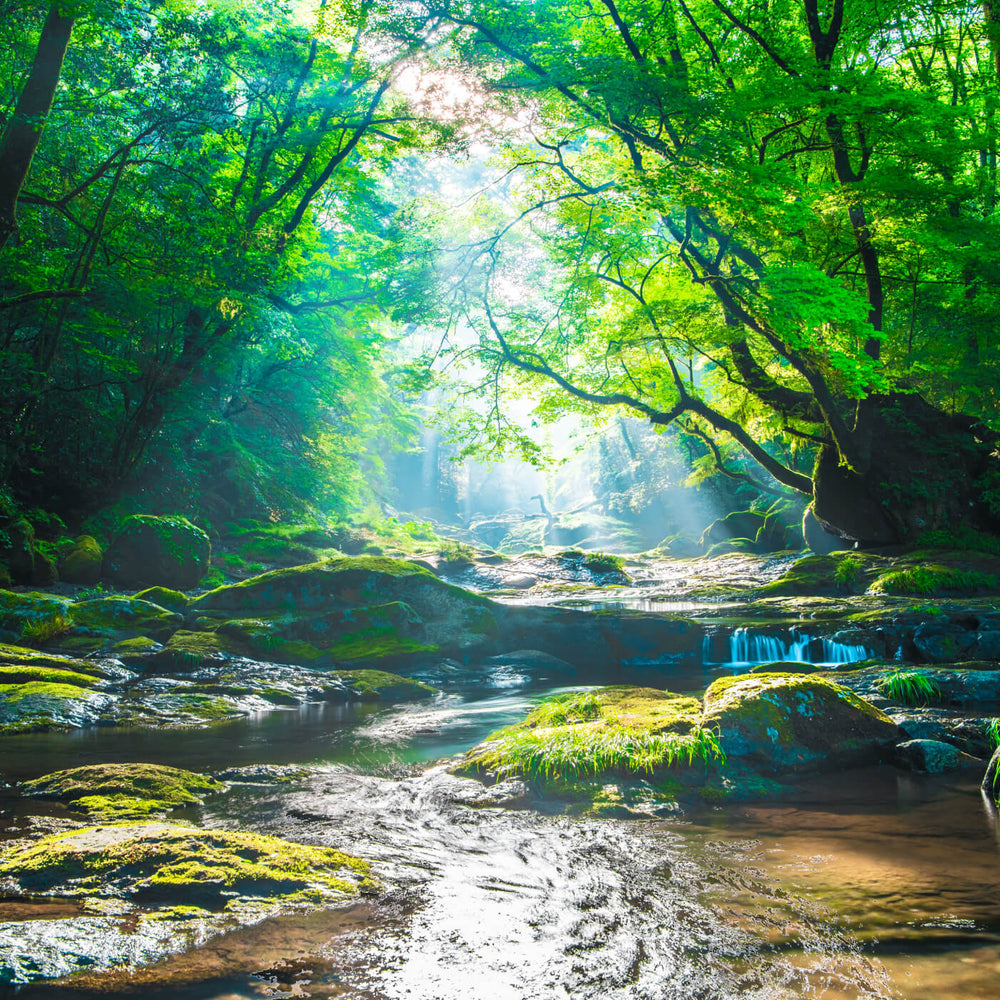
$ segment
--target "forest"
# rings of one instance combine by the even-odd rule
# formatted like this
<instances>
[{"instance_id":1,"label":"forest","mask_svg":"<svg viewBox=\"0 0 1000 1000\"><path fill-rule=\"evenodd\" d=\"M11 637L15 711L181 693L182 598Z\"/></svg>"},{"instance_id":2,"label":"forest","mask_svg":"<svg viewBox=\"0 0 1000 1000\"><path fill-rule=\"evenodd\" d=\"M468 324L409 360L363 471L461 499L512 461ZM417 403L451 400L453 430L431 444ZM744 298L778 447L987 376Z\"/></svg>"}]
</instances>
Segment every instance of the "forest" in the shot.
<instances>
[{"instance_id":1,"label":"forest","mask_svg":"<svg viewBox=\"0 0 1000 1000\"><path fill-rule=\"evenodd\" d=\"M1000 3L978 0L0 0L0 982L23 999L156 992L198 1000L291 996L552 998L845 997L976 1000L994 995L1000 905L981 891L996 882L1000 831Z\"/></svg>"}]
</instances>

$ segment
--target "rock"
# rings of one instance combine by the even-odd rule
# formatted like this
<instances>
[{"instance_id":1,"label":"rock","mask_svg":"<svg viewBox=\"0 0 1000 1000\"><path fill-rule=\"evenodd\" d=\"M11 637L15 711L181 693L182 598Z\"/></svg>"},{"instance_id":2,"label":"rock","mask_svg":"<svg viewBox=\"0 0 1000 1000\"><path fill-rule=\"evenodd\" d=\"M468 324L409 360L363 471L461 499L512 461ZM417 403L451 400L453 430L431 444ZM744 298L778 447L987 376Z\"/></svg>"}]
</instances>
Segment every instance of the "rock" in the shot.
<instances>
[{"instance_id":1,"label":"rock","mask_svg":"<svg viewBox=\"0 0 1000 1000\"><path fill-rule=\"evenodd\" d=\"M544 782L583 779L599 783L609 776L641 776L669 771L675 767L682 773L694 763L703 781L708 767L722 758L714 737L700 726L700 703L693 698L649 688L618 686L558 695L539 704L521 723L495 733L465 755L456 772L499 780L519 776Z\"/></svg>"},{"instance_id":2,"label":"rock","mask_svg":"<svg viewBox=\"0 0 1000 1000\"><path fill-rule=\"evenodd\" d=\"M164 587L156 586L141 591L135 594L134 597L155 604L172 611L183 612L189 603L187 595L180 591Z\"/></svg>"},{"instance_id":3,"label":"rock","mask_svg":"<svg viewBox=\"0 0 1000 1000\"><path fill-rule=\"evenodd\" d=\"M703 550L709 550L716 544L734 539L755 540L758 534L765 524L765 515L751 511L744 511L731 513L715 521L705 529L700 540Z\"/></svg>"},{"instance_id":4,"label":"rock","mask_svg":"<svg viewBox=\"0 0 1000 1000\"><path fill-rule=\"evenodd\" d=\"M996 747L989 761L988 765L981 783L981 789L995 803L1000 802L1000 747Z\"/></svg>"},{"instance_id":5,"label":"rock","mask_svg":"<svg viewBox=\"0 0 1000 1000\"><path fill-rule=\"evenodd\" d=\"M898 737L898 728L890 718L847 688L815 675L777 674L744 675L717 679L704 694L704 726L718 728L720 745L731 760L751 762L756 770L777 774L807 770L831 769L847 764L858 764L874 761Z\"/></svg>"},{"instance_id":6,"label":"rock","mask_svg":"<svg viewBox=\"0 0 1000 1000\"><path fill-rule=\"evenodd\" d=\"M534 586L538 582L537 578L528 574L515 573L513 574L505 575L502 580L503 586L513 589L528 589Z\"/></svg>"},{"instance_id":7,"label":"rock","mask_svg":"<svg viewBox=\"0 0 1000 1000\"><path fill-rule=\"evenodd\" d=\"M4 632L9 639L43 640L67 631L71 628L70 599L37 592L14 592L0 589L0 638Z\"/></svg>"},{"instance_id":8,"label":"rock","mask_svg":"<svg viewBox=\"0 0 1000 1000\"><path fill-rule=\"evenodd\" d=\"M933 621L921 624L914 630L912 642L924 662L935 663L956 662L971 659L971 653L977 642L977 633L958 624Z\"/></svg>"},{"instance_id":9,"label":"rock","mask_svg":"<svg viewBox=\"0 0 1000 1000\"><path fill-rule=\"evenodd\" d=\"M19 983L84 971L95 972L141 966L180 952L237 926L258 924L264 917L336 904L373 890L377 885L366 862L329 847L312 847L243 831L203 830L177 824L149 822L94 827L48 836L36 842L9 847L0 858L0 876L21 895L43 893L48 896L82 900L88 912L112 916L81 916L0 925L0 982Z\"/></svg>"},{"instance_id":10,"label":"rock","mask_svg":"<svg viewBox=\"0 0 1000 1000\"><path fill-rule=\"evenodd\" d=\"M164 517L148 515L135 515L127 519L105 555L103 569L104 575L114 582L127 587L136 587L152 585L182 589L196 586L208 570L211 550L208 535L185 518L177 516Z\"/></svg>"},{"instance_id":11,"label":"rock","mask_svg":"<svg viewBox=\"0 0 1000 1000\"><path fill-rule=\"evenodd\" d=\"M436 689L422 682L383 671L366 669L364 670L338 671L331 675L343 683L348 694L349 700L393 702L427 699L439 693Z\"/></svg>"},{"instance_id":12,"label":"rock","mask_svg":"<svg viewBox=\"0 0 1000 1000\"><path fill-rule=\"evenodd\" d=\"M152 817L180 807L200 804L205 794L221 791L225 786L211 777L182 769L146 763L118 763L89 765L56 772L24 783L20 787L21 793L29 797L54 799L67 803L69 808L103 822Z\"/></svg>"},{"instance_id":13,"label":"rock","mask_svg":"<svg viewBox=\"0 0 1000 1000\"><path fill-rule=\"evenodd\" d=\"M696 558L702 554L702 548L699 542L687 537L682 536L671 539L664 547L672 558L685 559Z\"/></svg>"},{"instance_id":14,"label":"rock","mask_svg":"<svg viewBox=\"0 0 1000 1000\"><path fill-rule=\"evenodd\" d=\"M219 665L236 652L235 645L232 641L213 632L198 632L179 630L171 636L164 647L144 658L142 662L143 669L147 672L167 673L190 672L207 665Z\"/></svg>"},{"instance_id":15,"label":"rock","mask_svg":"<svg viewBox=\"0 0 1000 1000\"><path fill-rule=\"evenodd\" d=\"M423 652L478 649L500 633L496 615L504 611L485 598L444 583L427 570L412 563L380 557L365 556L336 558L303 566L274 571L205 593L190 604L190 613L237 612L274 633L277 638L308 643L313 651L301 650L306 659L322 656L334 662L388 659ZM283 656L280 645L272 650L275 656Z\"/></svg>"},{"instance_id":16,"label":"rock","mask_svg":"<svg viewBox=\"0 0 1000 1000\"><path fill-rule=\"evenodd\" d=\"M850 543L846 542L840 537L825 530L815 515L811 504L804 513L802 523L802 533L805 546L818 556L823 556L850 547Z\"/></svg>"},{"instance_id":17,"label":"rock","mask_svg":"<svg viewBox=\"0 0 1000 1000\"><path fill-rule=\"evenodd\" d=\"M981 766L981 761L964 753L952 744L932 739L912 739L899 744L896 748L895 755L896 764L911 770L928 773L940 773L970 766Z\"/></svg>"},{"instance_id":18,"label":"rock","mask_svg":"<svg viewBox=\"0 0 1000 1000\"><path fill-rule=\"evenodd\" d=\"M55 562L38 547L33 526L25 518L0 524L0 560L7 568L10 579L15 583L42 586L48 586L55 582L58 578Z\"/></svg>"},{"instance_id":19,"label":"rock","mask_svg":"<svg viewBox=\"0 0 1000 1000\"><path fill-rule=\"evenodd\" d=\"M103 559L103 553L99 544L91 535L80 535L76 539L71 549L60 561L58 570L60 579L66 582L89 585L96 584L101 578Z\"/></svg>"},{"instance_id":20,"label":"rock","mask_svg":"<svg viewBox=\"0 0 1000 1000\"><path fill-rule=\"evenodd\" d=\"M990 630L977 633L973 654L976 659L987 660L1000 660L1000 631Z\"/></svg>"},{"instance_id":21,"label":"rock","mask_svg":"<svg viewBox=\"0 0 1000 1000\"><path fill-rule=\"evenodd\" d=\"M107 635L122 633L145 634L153 637L166 638L183 624L183 616L151 602L134 597L114 596L81 601L73 604L68 608L74 624L96 634Z\"/></svg>"}]
</instances>

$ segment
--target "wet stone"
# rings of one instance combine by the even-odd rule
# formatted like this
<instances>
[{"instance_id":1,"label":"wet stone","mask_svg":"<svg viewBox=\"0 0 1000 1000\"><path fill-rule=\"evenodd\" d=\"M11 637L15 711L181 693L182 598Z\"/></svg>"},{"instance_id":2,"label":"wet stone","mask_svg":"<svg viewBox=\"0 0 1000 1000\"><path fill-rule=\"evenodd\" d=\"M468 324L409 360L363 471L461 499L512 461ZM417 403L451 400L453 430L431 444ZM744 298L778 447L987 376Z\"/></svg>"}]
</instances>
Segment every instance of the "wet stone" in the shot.
<instances>
[{"instance_id":1,"label":"wet stone","mask_svg":"<svg viewBox=\"0 0 1000 1000\"><path fill-rule=\"evenodd\" d=\"M899 765L912 770L925 773L940 773L970 766L982 767L982 761L964 753L951 744L931 739L914 739L903 742L896 747L895 760Z\"/></svg>"}]
</instances>

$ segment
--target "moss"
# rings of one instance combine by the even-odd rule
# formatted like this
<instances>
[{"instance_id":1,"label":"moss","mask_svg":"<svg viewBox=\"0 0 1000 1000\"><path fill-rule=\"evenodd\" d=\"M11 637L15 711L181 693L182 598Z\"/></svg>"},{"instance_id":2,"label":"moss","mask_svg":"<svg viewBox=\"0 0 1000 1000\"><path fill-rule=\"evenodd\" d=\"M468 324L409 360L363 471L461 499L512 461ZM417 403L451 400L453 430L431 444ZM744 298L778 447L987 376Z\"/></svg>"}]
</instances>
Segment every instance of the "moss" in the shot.
<instances>
[{"instance_id":1,"label":"moss","mask_svg":"<svg viewBox=\"0 0 1000 1000\"><path fill-rule=\"evenodd\" d=\"M95 584L100 578L102 569L103 553L97 541L91 535L81 535L75 540L59 562L59 578L68 582L84 584Z\"/></svg>"},{"instance_id":2,"label":"moss","mask_svg":"<svg viewBox=\"0 0 1000 1000\"><path fill-rule=\"evenodd\" d=\"M439 647L433 644L423 644L412 639L400 637L394 628L375 628L345 636L327 648L326 652L329 658L335 662L344 662L391 659L406 656L437 651Z\"/></svg>"},{"instance_id":3,"label":"moss","mask_svg":"<svg viewBox=\"0 0 1000 1000\"><path fill-rule=\"evenodd\" d=\"M115 643L110 650L113 654L123 658L138 656L157 651L162 647L160 643L146 636L139 636Z\"/></svg>"},{"instance_id":4,"label":"moss","mask_svg":"<svg viewBox=\"0 0 1000 1000\"><path fill-rule=\"evenodd\" d=\"M948 593L958 593L971 594L983 591L993 591L997 589L997 575L971 570L954 569L941 566L920 565L884 573L871 586L871 592L877 594L932 596Z\"/></svg>"},{"instance_id":5,"label":"moss","mask_svg":"<svg viewBox=\"0 0 1000 1000\"><path fill-rule=\"evenodd\" d=\"M68 621L71 600L37 592L14 592L0 589L0 628L15 635L22 635L27 630L37 629L51 623Z\"/></svg>"},{"instance_id":6,"label":"moss","mask_svg":"<svg viewBox=\"0 0 1000 1000\"><path fill-rule=\"evenodd\" d=\"M15 705L30 697L42 696L47 698L56 699L72 700L85 699L87 695L85 690L78 684L55 681L30 681L26 683L10 684L0 684L0 697L9 705Z\"/></svg>"},{"instance_id":7,"label":"moss","mask_svg":"<svg viewBox=\"0 0 1000 1000\"><path fill-rule=\"evenodd\" d=\"M208 899L221 901L237 896L288 904L334 902L375 886L367 862L332 848L300 845L269 836L237 831L205 830L162 824L139 824L86 829L52 835L26 847L9 850L0 861L0 875L14 880L22 891L75 896L125 896L187 903Z\"/></svg>"},{"instance_id":8,"label":"moss","mask_svg":"<svg viewBox=\"0 0 1000 1000\"><path fill-rule=\"evenodd\" d=\"M112 579L127 586L149 583L181 588L194 585L203 575L209 564L210 542L206 533L182 516L133 515L124 521L120 532L109 548L104 561L104 572Z\"/></svg>"},{"instance_id":9,"label":"moss","mask_svg":"<svg viewBox=\"0 0 1000 1000\"><path fill-rule=\"evenodd\" d=\"M89 814L103 820L160 814L175 808L201 803L203 794L221 791L225 786L211 777L178 768L142 763L89 765L56 772L24 783L21 787L24 794L34 797L56 799L67 803L71 809Z\"/></svg>"},{"instance_id":10,"label":"moss","mask_svg":"<svg viewBox=\"0 0 1000 1000\"><path fill-rule=\"evenodd\" d=\"M43 666L1 664L0 669L0 687L6 687L37 682L62 685L68 685L85 688L94 686L100 679L96 677L67 670Z\"/></svg>"},{"instance_id":11,"label":"moss","mask_svg":"<svg viewBox=\"0 0 1000 1000\"><path fill-rule=\"evenodd\" d=\"M352 695L363 701L372 700L405 700L431 697L438 693L435 688L415 680L379 670L363 669L364 670L337 671L334 675L346 684Z\"/></svg>"},{"instance_id":12,"label":"moss","mask_svg":"<svg viewBox=\"0 0 1000 1000\"><path fill-rule=\"evenodd\" d=\"M92 661L67 657L38 651L25 647L0 643L0 663L6 666L27 666L46 667L56 670L67 671L99 677L106 676L100 666Z\"/></svg>"},{"instance_id":13,"label":"moss","mask_svg":"<svg viewBox=\"0 0 1000 1000\"><path fill-rule=\"evenodd\" d=\"M207 571L198 581L198 586L202 588L213 589L224 586L226 582L226 578L224 574L218 567L212 566Z\"/></svg>"},{"instance_id":14,"label":"moss","mask_svg":"<svg viewBox=\"0 0 1000 1000\"><path fill-rule=\"evenodd\" d=\"M189 602L187 595L180 591L160 586L154 586L136 593L134 597L171 610L180 612L184 610Z\"/></svg>"},{"instance_id":15,"label":"moss","mask_svg":"<svg viewBox=\"0 0 1000 1000\"><path fill-rule=\"evenodd\" d=\"M74 623L94 633L107 634L124 631L132 631L157 636L166 636L183 624L183 616L149 601L133 597L114 596L83 601L71 605L70 610Z\"/></svg>"},{"instance_id":16,"label":"moss","mask_svg":"<svg viewBox=\"0 0 1000 1000\"><path fill-rule=\"evenodd\" d=\"M232 642L214 632L196 632L181 630L174 633L163 648L152 655L150 661L157 669L169 671L188 671L206 663L218 662L234 651L234 646Z\"/></svg>"}]
</instances>

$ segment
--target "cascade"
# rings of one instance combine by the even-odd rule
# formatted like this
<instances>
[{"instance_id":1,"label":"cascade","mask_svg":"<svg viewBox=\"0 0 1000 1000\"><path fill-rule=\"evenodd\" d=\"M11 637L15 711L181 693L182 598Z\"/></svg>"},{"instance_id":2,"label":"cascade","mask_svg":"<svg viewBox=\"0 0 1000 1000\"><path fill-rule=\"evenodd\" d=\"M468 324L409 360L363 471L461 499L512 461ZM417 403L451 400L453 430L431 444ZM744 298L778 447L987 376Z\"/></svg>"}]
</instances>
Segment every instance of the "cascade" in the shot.
<instances>
[{"instance_id":1,"label":"cascade","mask_svg":"<svg viewBox=\"0 0 1000 1000\"><path fill-rule=\"evenodd\" d=\"M814 637L797 629L790 629L787 640L782 636L741 627L734 630L729 639L729 659L721 665L731 667L749 667L772 662L802 662L818 665L831 666L860 661L868 658L873 654L863 645L840 643L828 638ZM704 662L710 662L712 645L710 637L706 636L703 643Z\"/></svg>"}]
</instances>

